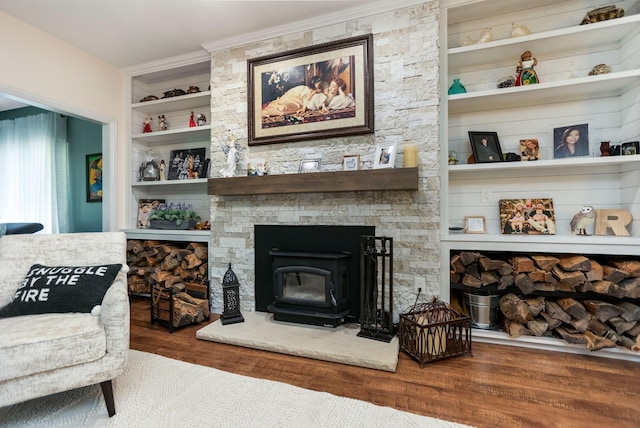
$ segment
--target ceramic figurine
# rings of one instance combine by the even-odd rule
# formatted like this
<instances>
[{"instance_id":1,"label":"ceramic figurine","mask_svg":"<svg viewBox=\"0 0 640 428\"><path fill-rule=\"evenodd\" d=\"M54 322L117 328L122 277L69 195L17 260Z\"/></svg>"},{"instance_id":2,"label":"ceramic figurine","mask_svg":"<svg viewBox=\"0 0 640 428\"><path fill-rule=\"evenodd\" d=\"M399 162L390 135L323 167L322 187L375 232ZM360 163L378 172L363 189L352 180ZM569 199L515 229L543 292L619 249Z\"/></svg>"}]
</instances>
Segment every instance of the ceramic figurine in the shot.
<instances>
[{"instance_id":1,"label":"ceramic figurine","mask_svg":"<svg viewBox=\"0 0 640 428\"><path fill-rule=\"evenodd\" d=\"M223 145L222 149L227 158L226 162L226 166L219 171L223 177L234 177L237 163L240 159L241 153L241 146L237 141L235 137L229 129L224 132L228 135L228 140L227 144Z\"/></svg>"},{"instance_id":2,"label":"ceramic figurine","mask_svg":"<svg viewBox=\"0 0 640 428\"><path fill-rule=\"evenodd\" d=\"M164 161L165 160L161 160L159 167L160 179L160 181L166 181L166 175L165 173L166 165Z\"/></svg>"},{"instance_id":3,"label":"ceramic figurine","mask_svg":"<svg viewBox=\"0 0 640 428\"><path fill-rule=\"evenodd\" d=\"M146 117L143 124L143 133L151 133L152 131L151 125L152 119L151 117Z\"/></svg>"},{"instance_id":4,"label":"ceramic figurine","mask_svg":"<svg viewBox=\"0 0 640 428\"><path fill-rule=\"evenodd\" d=\"M518 24L512 23L511 36L512 38L517 37L523 36L531 34L531 33L527 26L522 24Z\"/></svg>"},{"instance_id":5,"label":"ceramic figurine","mask_svg":"<svg viewBox=\"0 0 640 428\"><path fill-rule=\"evenodd\" d=\"M481 31L480 36L478 40L475 40L468 36L465 36L463 40L463 46L471 45L473 44L484 43L489 42L493 40L492 32L492 28L486 28Z\"/></svg>"},{"instance_id":6,"label":"ceramic figurine","mask_svg":"<svg viewBox=\"0 0 640 428\"><path fill-rule=\"evenodd\" d=\"M528 51L523 52L517 67L516 86L522 86L531 84L535 84L539 83L539 80L537 74L534 69L537 64L537 59L533 57L531 51L527 50Z\"/></svg>"},{"instance_id":7,"label":"ceramic figurine","mask_svg":"<svg viewBox=\"0 0 640 428\"><path fill-rule=\"evenodd\" d=\"M570 223L572 234L583 235L588 235L586 230L589 226L595 222L596 218L596 212L592 206L582 206L581 211L574 215Z\"/></svg>"},{"instance_id":8,"label":"ceramic figurine","mask_svg":"<svg viewBox=\"0 0 640 428\"><path fill-rule=\"evenodd\" d=\"M202 126L206 124L206 117L203 113L199 113L196 118L197 124L198 126Z\"/></svg>"},{"instance_id":9,"label":"ceramic figurine","mask_svg":"<svg viewBox=\"0 0 640 428\"><path fill-rule=\"evenodd\" d=\"M189 127L196 127L196 123L194 119L194 113L192 110L190 114Z\"/></svg>"},{"instance_id":10,"label":"ceramic figurine","mask_svg":"<svg viewBox=\"0 0 640 428\"><path fill-rule=\"evenodd\" d=\"M160 130L165 131L168 129L168 123L164 115L159 115L161 116L158 116Z\"/></svg>"}]
</instances>

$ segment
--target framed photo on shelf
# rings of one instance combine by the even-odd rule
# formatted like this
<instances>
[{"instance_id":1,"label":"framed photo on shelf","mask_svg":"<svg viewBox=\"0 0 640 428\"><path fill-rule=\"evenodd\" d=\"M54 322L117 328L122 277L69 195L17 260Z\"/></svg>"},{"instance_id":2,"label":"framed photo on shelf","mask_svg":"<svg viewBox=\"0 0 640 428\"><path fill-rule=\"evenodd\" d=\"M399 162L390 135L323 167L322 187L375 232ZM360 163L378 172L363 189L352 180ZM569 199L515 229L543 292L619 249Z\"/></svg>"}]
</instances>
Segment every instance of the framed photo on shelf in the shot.
<instances>
[{"instance_id":1,"label":"framed photo on shelf","mask_svg":"<svg viewBox=\"0 0 640 428\"><path fill-rule=\"evenodd\" d=\"M96 154L86 155L86 202L102 202L103 196L103 191L102 184L103 180L102 171L102 153L98 153Z\"/></svg>"},{"instance_id":2,"label":"framed photo on shelf","mask_svg":"<svg viewBox=\"0 0 640 428\"><path fill-rule=\"evenodd\" d=\"M529 138L525 139L520 139L520 151L521 161L535 161L540 159L540 150L539 143L537 138Z\"/></svg>"},{"instance_id":3,"label":"framed photo on shelf","mask_svg":"<svg viewBox=\"0 0 640 428\"><path fill-rule=\"evenodd\" d=\"M465 216L464 231L468 234L482 234L486 233L486 220L484 216Z\"/></svg>"},{"instance_id":4,"label":"framed photo on shelf","mask_svg":"<svg viewBox=\"0 0 640 428\"><path fill-rule=\"evenodd\" d=\"M248 146L374 133L373 36L369 34L248 60Z\"/></svg>"},{"instance_id":5,"label":"framed photo on shelf","mask_svg":"<svg viewBox=\"0 0 640 428\"><path fill-rule=\"evenodd\" d=\"M563 158L589 156L589 127L587 123L581 124L554 128L553 134L554 138L553 159Z\"/></svg>"},{"instance_id":6,"label":"framed photo on shelf","mask_svg":"<svg viewBox=\"0 0 640 428\"><path fill-rule=\"evenodd\" d=\"M373 169L394 168L396 154L397 144L395 143L391 143L389 144L381 144L377 146L376 151L374 157L374 162Z\"/></svg>"},{"instance_id":7,"label":"framed photo on shelf","mask_svg":"<svg viewBox=\"0 0 640 428\"><path fill-rule=\"evenodd\" d=\"M320 160L304 160L300 162L299 173L319 172L320 170Z\"/></svg>"},{"instance_id":8,"label":"framed photo on shelf","mask_svg":"<svg viewBox=\"0 0 640 428\"><path fill-rule=\"evenodd\" d=\"M502 234L519 234L540 235L544 234L553 235L556 233L555 214L552 198L522 198L518 199L505 199L499 200L500 224Z\"/></svg>"},{"instance_id":9,"label":"framed photo on shelf","mask_svg":"<svg viewBox=\"0 0 640 428\"><path fill-rule=\"evenodd\" d=\"M503 161L502 150L499 142L497 132L482 132L470 131L468 132L474 158L476 163L484 163L501 162Z\"/></svg>"},{"instance_id":10,"label":"framed photo on shelf","mask_svg":"<svg viewBox=\"0 0 640 428\"><path fill-rule=\"evenodd\" d=\"M636 141L632 142L630 142L622 143L621 148L621 155L631 155L640 154L640 142Z\"/></svg>"},{"instance_id":11,"label":"framed photo on shelf","mask_svg":"<svg viewBox=\"0 0 640 428\"><path fill-rule=\"evenodd\" d=\"M345 155L347 156L343 156L343 170L346 171L355 171L359 170L360 166L360 155Z\"/></svg>"},{"instance_id":12,"label":"framed photo on shelf","mask_svg":"<svg viewBox=\"0 0 640 428\"><path fill-rule=\"evenodd\" d=\"M182 180L199 178L199 174L206 160L205 156L206 152L206 148L198 148L194 149L184 149L172 150L170 153L170 158L167 167L168 171L167 180Z\"/></svg>"},{"instance_id":13,"label":"framed photo on shelf","mask_svg":"<svg viewBox=\"0 0 640 428\"><path fill-rule=\"evenodd\" d=\"M165 205L165 199L140 199L138 202L137 228L149 228L150 224L148 219L150 212L157 209L161 206Z\"/></svg>"}]
</instances>

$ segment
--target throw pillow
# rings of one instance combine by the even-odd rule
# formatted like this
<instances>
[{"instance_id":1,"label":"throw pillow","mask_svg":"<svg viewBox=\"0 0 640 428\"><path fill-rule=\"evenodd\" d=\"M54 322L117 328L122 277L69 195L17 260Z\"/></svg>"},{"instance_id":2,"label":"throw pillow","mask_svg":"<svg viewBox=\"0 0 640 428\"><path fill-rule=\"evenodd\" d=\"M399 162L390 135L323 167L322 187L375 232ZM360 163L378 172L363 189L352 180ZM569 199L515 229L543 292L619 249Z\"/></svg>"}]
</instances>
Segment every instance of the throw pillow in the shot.
<instances>
[{"instance_id":1,"label":"throw pillow","mask_svg":"<svg viewBox=\"0 0 640 428\"><path fill-rule=\"evenodd\" d=\"M95 305L100 305L105 294L123 265L115 264L96 266L62 267L49 267L38 264L32 266L9 304L0 310L0 317L8 317L48 313L62 313L73 312L90 313Z\"/></svg>"}]
</instances>

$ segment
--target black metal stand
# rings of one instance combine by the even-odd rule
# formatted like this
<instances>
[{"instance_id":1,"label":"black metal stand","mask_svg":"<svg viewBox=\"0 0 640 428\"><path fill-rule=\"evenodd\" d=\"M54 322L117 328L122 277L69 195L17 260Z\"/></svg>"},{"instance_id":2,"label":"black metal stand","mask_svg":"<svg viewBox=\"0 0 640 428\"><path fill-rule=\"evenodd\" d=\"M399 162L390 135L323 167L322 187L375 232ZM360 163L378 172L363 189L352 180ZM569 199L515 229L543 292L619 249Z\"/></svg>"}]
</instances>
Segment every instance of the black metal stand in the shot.
<instances>
[{"instance_id":1,"label":"black metal stand","mask_svg":"<svg viewBox=\"0 0 640 428\"><path fill-rule=\"evenodd\" d=\"M386 342L390 342L394 335L393 318L393 238L368 236L361 236L361 308L360 319L361 329L357 336Z\"/></svg>"},{"instance_id":2,"label":"black metal stand","mask_svg":"<svg viewBox=\"0 0 640 428\"><path fill-rule=\"evenodd\" d=\"M223 313L220 318L222 325L245 322L240 310L240 300L239 287L240 285L236 275L231 268L231 263L229 263L229 267L224 276L222 285L223 293L223 300L224 308Z\"/></svg>"}]
</instances>

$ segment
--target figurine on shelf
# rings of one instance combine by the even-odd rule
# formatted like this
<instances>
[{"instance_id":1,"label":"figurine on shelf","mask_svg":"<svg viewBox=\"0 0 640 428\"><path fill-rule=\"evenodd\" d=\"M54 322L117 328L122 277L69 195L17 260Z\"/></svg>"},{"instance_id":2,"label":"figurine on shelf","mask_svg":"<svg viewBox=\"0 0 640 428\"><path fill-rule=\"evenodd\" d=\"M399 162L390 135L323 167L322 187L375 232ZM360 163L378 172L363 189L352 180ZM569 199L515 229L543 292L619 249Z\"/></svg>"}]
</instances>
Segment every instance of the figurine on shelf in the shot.
<instances>
[{"instance_id":1,"label":"figurine on shelf","mask_svg":"<svg viewBox=\"0 0 640 428\"><path fill-rule=\"evenodd\" d=\"M199 113L196 118L197 124L197 126L202 126L206 124L206 117L203 113Z\"/></svg>"},{"instance_id":2,"label":"figurine on shelf","mask_svg":"<svg viewBox=\"0 0 640 428\"><path fill-rule=\"evenodd\" d=\"M166 131L168 128L168 123L164 115L159 115L161 116L158 116L159 123L159 127L161 131Z\"/></svg>"},{"instance_id":3,"label":"figurine on shelf","mask_svg":"<svg viewBox=\"0 0 640 428\"><path fill-rule=\"evenodd\" d=\"M517 37L519 37L532 34L531 33L531 32L526 25L522 24L520 24L512 23L511 36L512 38Z\"/></svg>"},{"instance_id":4,"label":"figurine on shelf","mask_svg":"<svg viewBox=\"0 0 640 428\"><path fill-rule=\"evenodd\" d=\"M241 146L237 141L235 137L230 130L226 130L225 132L228 137L228 141L227 144L223 145L222 149L227 158L226 162L226 166L219 171L223 177L234 177L237 163L240 159L241 153Z\"/></svg>"},{"instance_id":5,"label":"figurine on shelf","mask_svg":"<svg viewBox=\"0 0 640 428\"><path fill-rule=\"evenodd\" d=\"M465 36L462 42L463 46L466 46L476 44L489 42L493 40L492 29L493 28L486 28L481 31L478 41L468 36Z\"/></svg>"},{"instance_id":6,"label":"figurine on shelf","mask_svg":"<svg viewBox=\"0 0 640 428\"><path fill-rule=\"evenodd\" d=\"M192 110L190 114L189 127L196 127L196 123L194 119L194 113Z\"/></svg>"},{"instance_id":7,"label":"figurine on shelf","mask_svg":"<svg viewBox=\"0 0 640 428\"><path fill-rule=\"evenodd\" d=\"M523 52L517 67L516 86L522 86L531 84L535 84L539 83L539 80L537 74L534 69L537 64L537 59L533 57L531 51L527 50L528 51Z\"/></svg>"},{"instance_id":8,"label":"figurine on shelf","mask_svg":"<svg viewBox=\"0 0 640 428\"><path fill-rule=\"evenodd\" d=\"M163 159L162 159L159 166L160 181L166 181L166 175L165 173L166 165Z\"/></svg>"},{"instance_id":9,"label":"figurine on shelf","mask_svg":"<svg viewBox=\"0 0 640 428\"><path fill-rule=\"evenodd\" d=\"M152 119L151 117L146 117L143 124L143 133L151 133L152 131L151 125Z\"/></svg>"}]
</instances>

